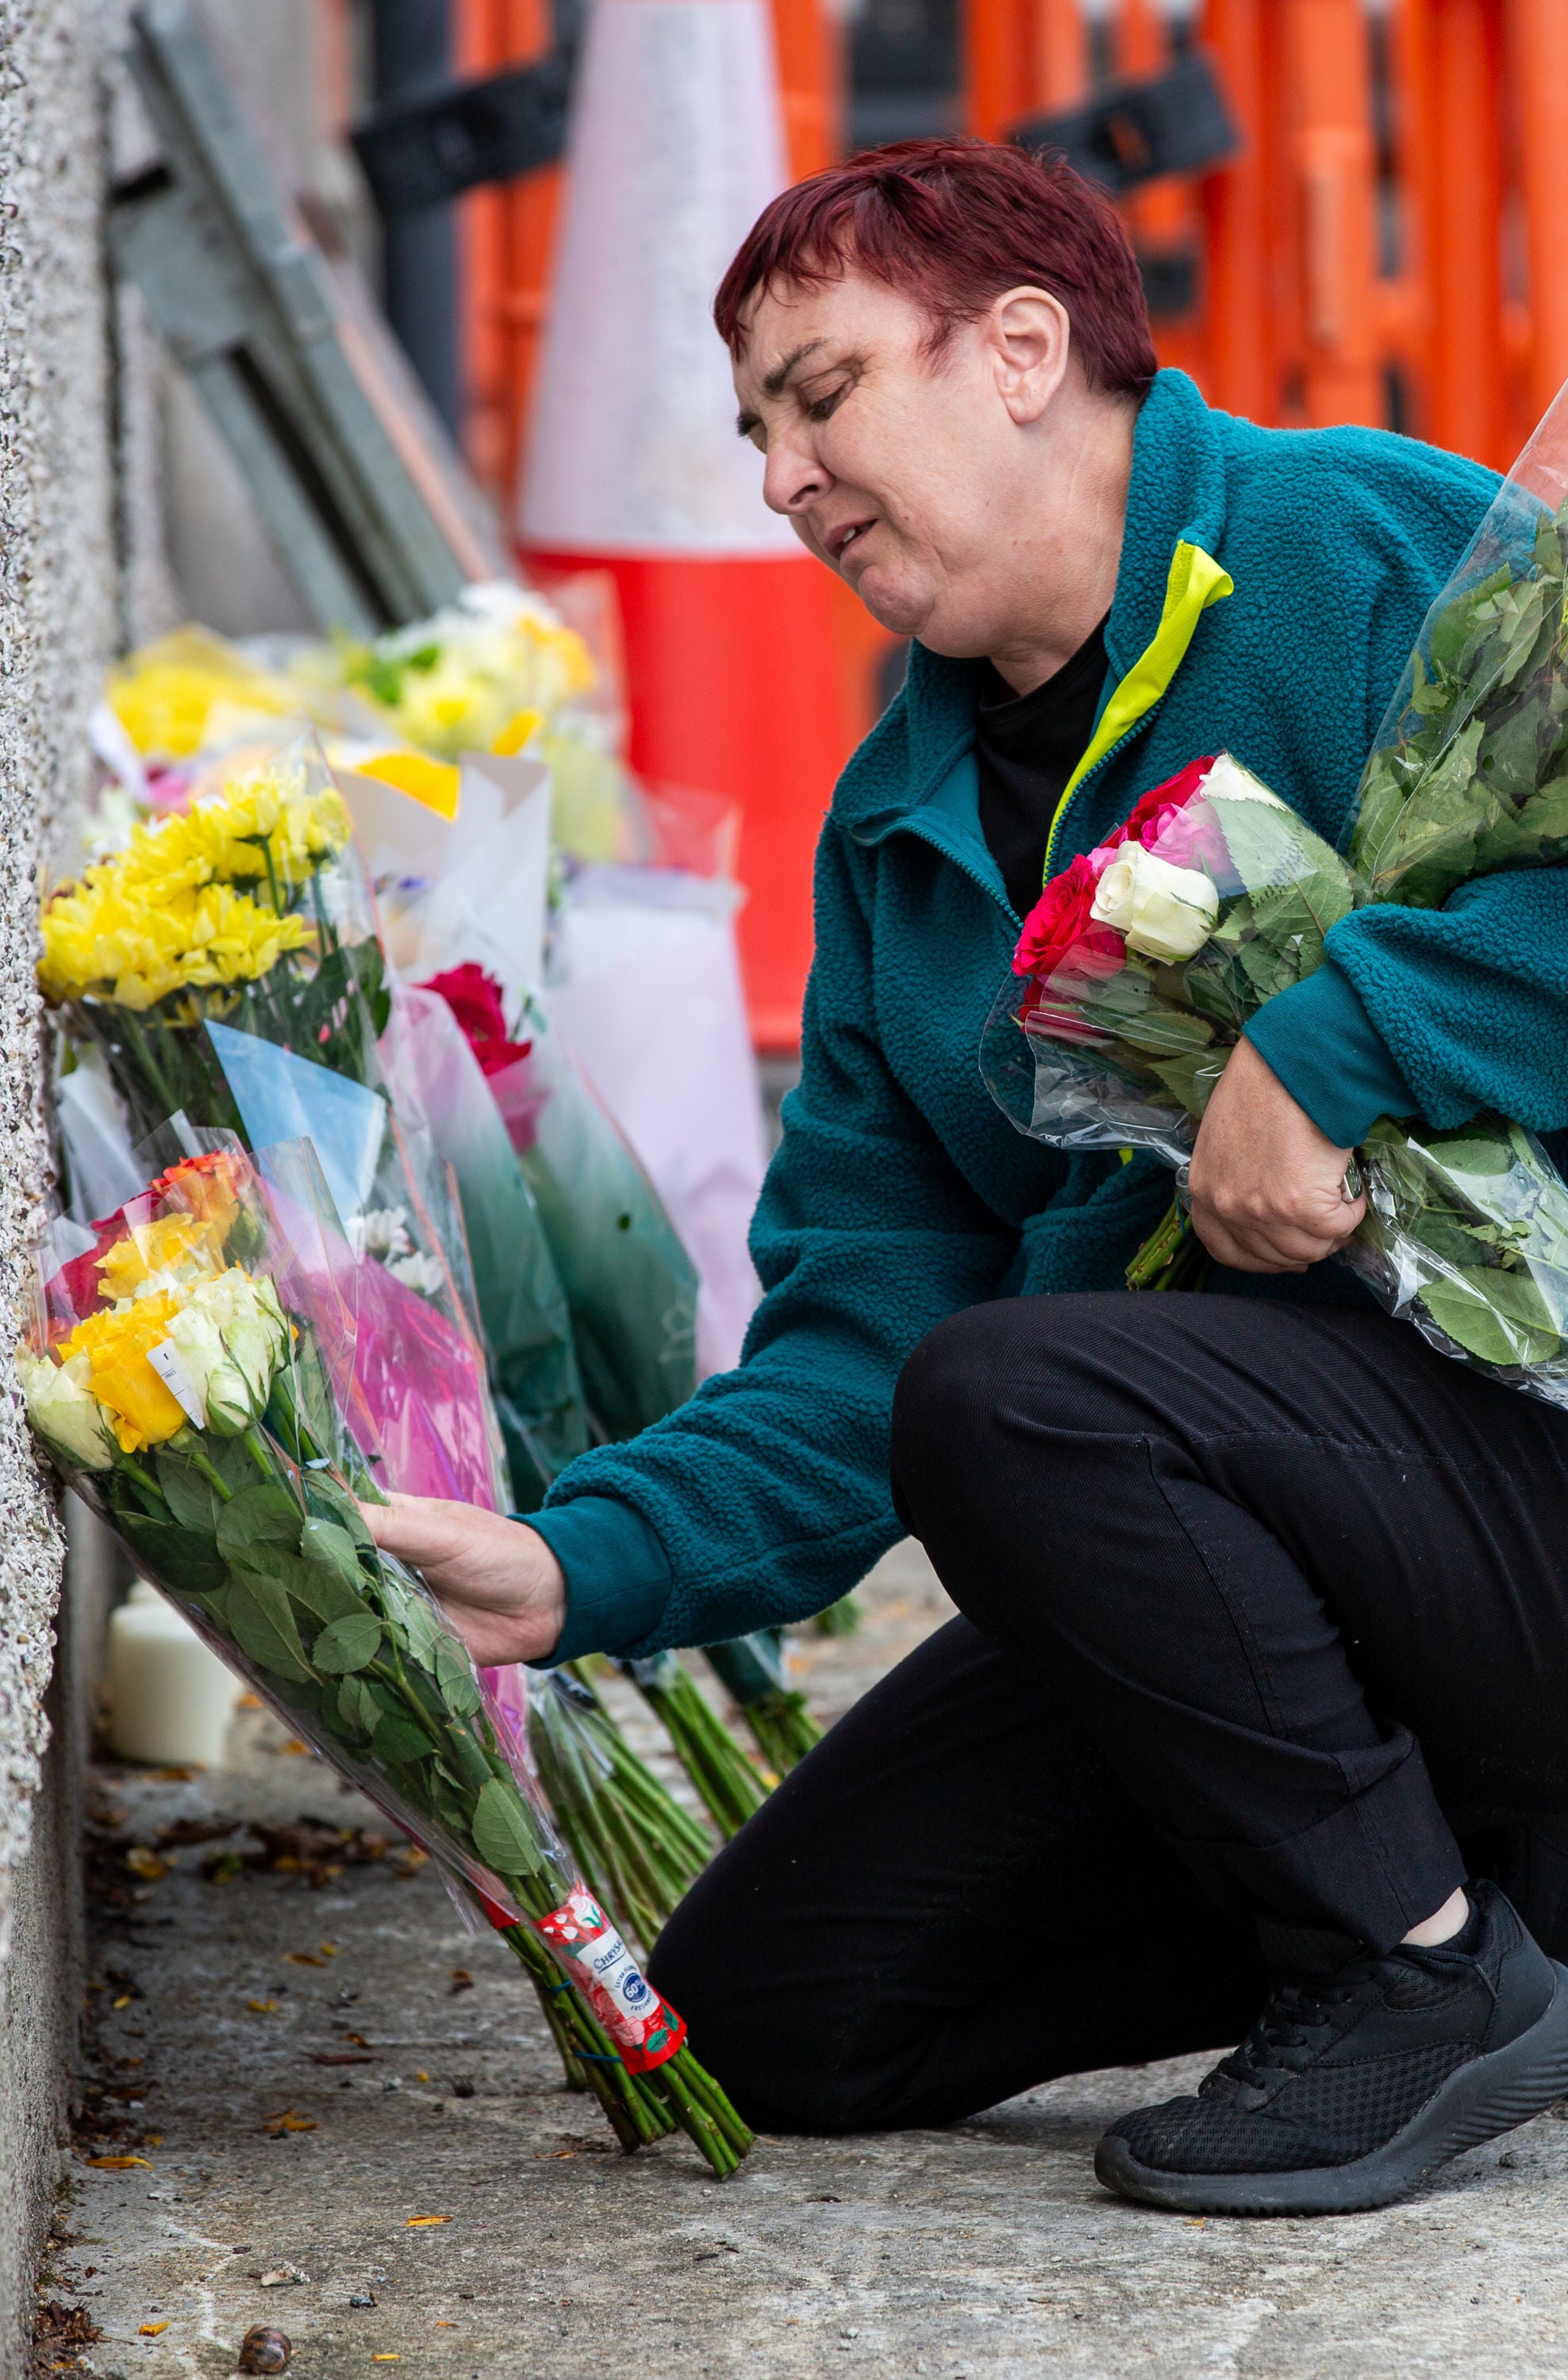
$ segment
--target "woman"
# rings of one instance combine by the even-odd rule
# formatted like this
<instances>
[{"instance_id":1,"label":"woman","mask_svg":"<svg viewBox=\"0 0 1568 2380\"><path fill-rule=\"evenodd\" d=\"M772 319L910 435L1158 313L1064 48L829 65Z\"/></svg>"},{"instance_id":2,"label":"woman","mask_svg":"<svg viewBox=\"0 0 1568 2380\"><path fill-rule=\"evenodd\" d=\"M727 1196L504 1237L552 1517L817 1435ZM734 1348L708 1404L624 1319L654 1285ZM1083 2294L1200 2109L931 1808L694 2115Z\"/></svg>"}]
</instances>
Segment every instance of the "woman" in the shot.
<instances>
[{"instance_id":1,"label":"woman","mask_svg":"<svg viewBox=\"0 0 1568 2380\"><path fill-rule=\"evenodd\" d=\"M377 1530L426 1570L481 1660L650 1652L801 1617L837 1597L906 1528L920 1537L962 1613L844 1719L699 1884L661 1940L653 1971L752 2119L785 2131L941 2123L1060 2073L1242 2041L1196 2095L1123 2119L1099 2148L1100 2179L1153 2204L1236 2212L1367 2206L1568 2091L1568 1984L1491 1880L1510 1858L1543 1931L1555 1914L1550 1815L1568 1805L1568 1633L1557 1552L1568 1523L1568 1419L1437 1356L1329 1261L1361 1216L1344 1187L1347 1150L1383 1111L1455 1123L1485 1102L1547 1131L1568 1120L1568 883L1559 870L1471 883L1439 914L1374 908L1336 927L1322 970L1270 1004L1234 1054L1202 1125L1191 1171L1194 1222L1219 1266L1203 1297L1130 1297L1121 1274L1170 1191L1152 1160L1056 1154L1012 1133L977 1077L980 1028L1038 886L1199 751L1229 748L1331 841L1345 830L1362 761L1424 614L1495 490L1477 467L1379 431L1268 432L1209 410L1182 374L1156 370L1135 262L1113 213L1067 170L983 144L918 142L871 154L787 192L760 218L718 294L746 434L764 451L766 500L913 650L906 687L845 771L821 838L802 1070L752 1235L765 1293L741 1364L651 1431L574 1463L529 1525L400 1499Z\"/></svg>"}]
</instances>

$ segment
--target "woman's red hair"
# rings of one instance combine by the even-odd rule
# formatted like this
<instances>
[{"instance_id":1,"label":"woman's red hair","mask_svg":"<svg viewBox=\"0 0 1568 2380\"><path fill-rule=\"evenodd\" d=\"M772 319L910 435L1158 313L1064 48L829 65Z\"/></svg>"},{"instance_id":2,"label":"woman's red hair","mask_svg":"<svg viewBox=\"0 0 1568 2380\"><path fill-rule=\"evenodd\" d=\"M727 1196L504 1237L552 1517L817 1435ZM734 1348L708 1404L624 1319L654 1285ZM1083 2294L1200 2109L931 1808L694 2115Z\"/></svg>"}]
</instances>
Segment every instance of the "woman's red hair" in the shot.
<instances>
[{"instance_id":1,"label":"woman's red hair","mask_svg":"<svg viewBox=\"0 0 1568 2380\"><path fill-rule=\"evenodd\" d=\"M714 322L734 355L745 348L747 304L757 291L777 284L818 287L854 268L918 304L931 319L930 350L938 351L956 323L978 319L999 294L1020 284L1040 286L1062 300L1071 320L1074 347L1092 387L1142 397L1158 370L1137 264L1119 217L1100 192L1059 160L982 140L929 139L891 143L818 174L783 192L761 213L724 275L714 302Z\"/></svg>"}]
</instances>

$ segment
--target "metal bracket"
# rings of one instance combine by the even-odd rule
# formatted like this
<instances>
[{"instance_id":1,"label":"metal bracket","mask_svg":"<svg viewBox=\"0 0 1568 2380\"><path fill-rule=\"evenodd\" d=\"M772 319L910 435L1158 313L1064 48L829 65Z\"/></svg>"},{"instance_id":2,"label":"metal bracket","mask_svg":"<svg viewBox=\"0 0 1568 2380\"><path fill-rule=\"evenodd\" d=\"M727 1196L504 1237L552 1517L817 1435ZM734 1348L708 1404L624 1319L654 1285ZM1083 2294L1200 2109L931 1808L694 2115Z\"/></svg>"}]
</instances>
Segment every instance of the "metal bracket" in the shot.
<instances>
[{"instance_id":1,"label":"metal bracket","mask_svg":"<svg viewBox=\"0 0 1568 2380\"><path fill-rule=\"evenodd\" d=\"M1212 65L1201 52L1192 50L1159 77L1108 82L1088 102L1072 109L1027 119L1010 129L1009 140L1029 150L1056 149L1080 175L1118 194L1166 175L1204 172L1235 155L1241 145L1240 136Z\"/></svg>"},{"instance_id":2,"label":"metal bracket","mask_svg":"<svg viewBox=\"0 0 1568 2380\"><path fill-rule=\"evenodd\" d=\"M512 178L557 162L565 152L570 82L569 62L558 54L537 63L384 107L351 131L350 138L378 206L385 216L407 214L444 202L478 185Z\"/></svg>"},{"instance_id":3,"label":"metal bracket","mask_svg":"<svg viewBox=\"0 0 1568 2380\"><path fill-rule=\"evenodd\" d=\"M165 345L197 386L255 496L272 545L320 625L362 636L426 616L471 581L504 573L507 564L495 519L381 319L348 274L337 273L278 190L261 142L223 71L194 0L148 0L133 16L128 62L164 150L164 164L114 193L108 225L114 266L137 282Z\"/></svg>"}]
</instances>

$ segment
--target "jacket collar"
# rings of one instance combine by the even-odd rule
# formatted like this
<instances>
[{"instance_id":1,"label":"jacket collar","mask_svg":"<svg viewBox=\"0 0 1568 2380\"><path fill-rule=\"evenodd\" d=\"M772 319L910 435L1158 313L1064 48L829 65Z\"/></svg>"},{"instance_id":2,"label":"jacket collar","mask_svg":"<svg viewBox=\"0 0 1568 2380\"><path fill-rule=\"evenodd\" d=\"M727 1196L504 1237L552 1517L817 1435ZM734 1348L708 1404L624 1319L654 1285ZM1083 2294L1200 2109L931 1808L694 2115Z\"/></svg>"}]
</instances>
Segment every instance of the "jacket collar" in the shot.
<instances>
[{"instance_id":1,"label":"jacket collar","mask_svg":"<svg viewBox=\"0 0 1568 2380\"><path fill-rule=\"evenodd\" d=\"M1225 516L1225 472L1219 421L1186 374L1169 369L1160 371L1137 417L1124 536L1114 596L1105 632L1109 687L1124 676L1156 637L1164 610L1175 548L1185 541L1214 556L1221 554ZM887 822L932 797L972 742L981 664L934 655L918 643L912 645L906 687L844 771L833 807L845 823L863 827Z\"/></svg>"}]
</instances>

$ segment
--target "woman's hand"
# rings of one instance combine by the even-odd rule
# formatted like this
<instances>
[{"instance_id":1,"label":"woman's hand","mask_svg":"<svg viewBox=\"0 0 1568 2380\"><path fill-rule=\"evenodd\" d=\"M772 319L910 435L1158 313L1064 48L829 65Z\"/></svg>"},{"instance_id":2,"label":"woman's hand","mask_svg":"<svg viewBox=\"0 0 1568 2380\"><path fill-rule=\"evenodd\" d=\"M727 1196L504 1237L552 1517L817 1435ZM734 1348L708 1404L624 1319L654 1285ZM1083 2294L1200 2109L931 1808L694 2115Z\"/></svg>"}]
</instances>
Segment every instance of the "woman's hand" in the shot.
<instances>
[{"instance_id":1,"label":"woman's hand","mask_svg":"<svg viewBox=\"0 0 1568 2380\"><path fill-rule=\"evenodd\" d=\"M394 1494L385 1505L365 1504L360 1509L378 1546L418 1567L480 1667L539 1660L554 1647L565 1619L565 1582L559 1563L543 1538L526 1524L459 1501Z\"/></svg>"},{"instance_id":2,"label":"woman's hand","mask_svg":"<svg viewBox=\"0 0 1568 2380\"><path fill-rule=\"evenodd\" d=\"M1335 1147L1297 1104L1250 1042L1244 1038L1234 1047L1202 1119L1189 1170L1193 1227L1212 1257L1229 1267L1249 1272L1301 1272L1333 1253L1353 1232L1365 1212L1365 1197L1349 1198L1343 1183L1350 1149Z\"/></svg>"}]
</instances>

